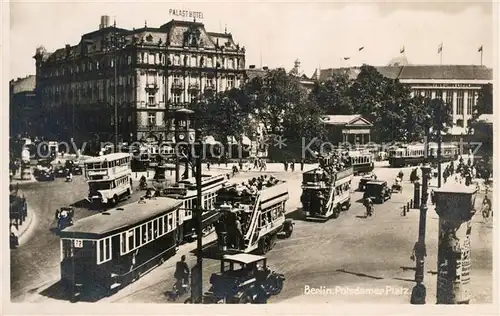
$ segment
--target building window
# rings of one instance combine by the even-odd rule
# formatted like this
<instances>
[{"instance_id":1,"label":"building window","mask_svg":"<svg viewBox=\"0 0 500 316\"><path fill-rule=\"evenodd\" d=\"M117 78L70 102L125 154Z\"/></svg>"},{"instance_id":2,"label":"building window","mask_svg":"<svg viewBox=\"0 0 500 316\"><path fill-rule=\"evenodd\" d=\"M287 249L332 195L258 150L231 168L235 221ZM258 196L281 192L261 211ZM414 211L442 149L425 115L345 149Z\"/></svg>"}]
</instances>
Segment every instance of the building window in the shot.
<instances>
[{"instance_id":1,"label":"building window","mask_svg":"<svg viewBox=\"0 0 500 316\"><path fill-rule=\"evenodd\" d=\"M173 79L173 83L176 85L180 84L181 83L181 79L179 75L174 75Z\"/></svg>"},{"instance_id":2,"label":"building window","mask_svg":"<svg viewBox=\"0 0 500 316\"><path fill-rule=\"evenodd\" d=\"M424 97L427 98L431 98L432 96L432 91L430 90L423 90L424 94Z\"/></svg>"},{"instance_id":3,"label":"building window","mask_svg":"<svg viewBox=\"0 0 500 316\"><path fill-rule=\"evenodd\" d=\"M233 63L233 59L229 58L231 59L228 59L228 67L229 69L233 69L234 67Z\"/></svg>"},{"instance_id":4,"label":"building window","mask_svg":"<svg viewBox=\"0 0 500 316\"><path fill-rule=\"evenodd\" d=\"M471 91L468 91L467 106L467 115L472 115L473 109L473 108L475 105L475 97L477 92L473 90L469 90Z\"/></svg>"},{"instance_id":5,"label":"building window","mask_svg":"<svg viewBox=\"0 0 500 316\"><path fill-rule=\"evenodd\" d=\"M155 99L155 95L153 93L149 93L148 96L148 106L154 106L156 105L155 102L156 104Z\"/></svg>"},{"instance_id":6,"label":"building window","mask_svg":"<svg viewBox=\"0 0 500 316\"><path fill-rule=\"evenodd\" d=\"M156 112L149 112L148 115L148 123L151 127L152 126L156 125Z\"/></svg>"},{"instance_id":7,"label":"building window","mask_svg":"<svg viewBox=\"0 0 500 316\"><path fill-rule=\"evenodd\" d=\"M196 56L192 56L191 58L190 65L192 67L196 67L197 65L197 60Z\"/></svg>"},{"instance_id":8,"label":"building window","mask_svg":"<svg viewBox=\"0 0 500 316\"><path fill-rule=\"evenodd\" d=\"M227 79L227 85L229 89L234 88L234 77L232 76L228 76Z\"/></svg>"},{"instance_id":9,"label":"building window","mask_svg":"<svg viewBox=\"0 0 500 316\"><path fill-rule=\"evenodd\" d=\"M179 64L180 66L180 56L178 55L174 55L174 59L173 62L174 60L174 65L178 66Z\"/></svg>"},{"instance_id":10,"label":"building window","mask_svg":"<svg viewBox=\"0 0 500 316\"><path fill-rule=\"evenodd\" d=\"M152 52L151 54L150 52L149 57L148 63L150 64L154 64L155 62L155 56Z\"/></svg>"},{"instance_id":11,"label":"building window","mask_svg":"<svg viewBox=\"0 0 500 316\"><path fill-rule=\"evenodd\" d=\"M180 103L181 97L181 95L179 94L174 94L173 99L174 103L176 104Z\"/></svg>"},{"instance_id":12,"label":"building window","mask_svg":"<svg viewBox=\"0 0 500 316\"><path fill-rule=\"evenodd\" d=\"M213 67L213 62L212 57L207 57L206 60L206 66L209 67Z\"/></svg>"},{"instance_id":13,"label":"building window","mask_svg":"<svg viewBox=\"0 0 500 316\"><path fill-rule=\"evenodd\" d=\"M456 114L459 115L463 115L464 96L464 91L457 91L457 95L456 110Z\"/></svg>"},{"instance_id":14,"label":"building window","mask_svg":"<svg viewBox=\"0 0 500 316\"><path fill-rule=\"evenodd\" d=\"M456 125L459 127L463 127L464 125L464 120L460 119L459 118L456 122Z\"/></svg>"},{"instance_id":15,"label":"building window","mask_svg":"<svg viewBox=\"0 0 500 316\"><path fill-rule=\"evenodd\" d=\"M453 91L451 90L447 90L445 91L446 93L446 98L445 103L449 105L452 105L453 99Z\"/></svg>"},{"instance_id":16,"label":"building window","mask_svg":"<svg viewBox=\"0 0 500 316\"><path fill-rule=\"evenodd\" d=\"M440 89L436 91L435 98L438 99L443 99L443 90Z\"/></svg>"},{"instance_id":17,"label":"building window","mask_svg":"<svg viewBox=\"0 0 500 316\"><path fill-rule=\"evenodd\" d=\"M208 87L213 87L213 79L212 77L208 77L206 78L205 79L205 86Z\"/></svg>"}]
</instances>

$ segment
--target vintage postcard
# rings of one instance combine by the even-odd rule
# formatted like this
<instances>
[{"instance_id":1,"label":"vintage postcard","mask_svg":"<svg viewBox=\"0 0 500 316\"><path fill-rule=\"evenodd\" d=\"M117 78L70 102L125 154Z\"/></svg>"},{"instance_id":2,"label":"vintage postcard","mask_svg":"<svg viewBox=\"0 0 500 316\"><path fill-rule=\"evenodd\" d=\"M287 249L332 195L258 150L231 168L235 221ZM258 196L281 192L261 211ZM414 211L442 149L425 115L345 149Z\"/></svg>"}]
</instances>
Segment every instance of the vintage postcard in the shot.
<instances>
[{"instance_id":1,"label":"vintage postcard","mask_svg":"<svg viewBox=\"0 0 500 316\"><path fill-rule=\"evenodd\" d=\"M493 164L494 84L498 56L497 5L490 2L416 1L308 2L12 1L3 5L9 22L4 27L6 52L5 77L9 82L9 204L9 245L3 263L5 314L78 313L154 313L187 314L240 312L300 314L327 313L413 313L418 304L438 311L444 305L458 305L469 314L482 314L495 309L494 272ZM241 309L234 304L252 304Z\"/></svg>"}]
</instances>

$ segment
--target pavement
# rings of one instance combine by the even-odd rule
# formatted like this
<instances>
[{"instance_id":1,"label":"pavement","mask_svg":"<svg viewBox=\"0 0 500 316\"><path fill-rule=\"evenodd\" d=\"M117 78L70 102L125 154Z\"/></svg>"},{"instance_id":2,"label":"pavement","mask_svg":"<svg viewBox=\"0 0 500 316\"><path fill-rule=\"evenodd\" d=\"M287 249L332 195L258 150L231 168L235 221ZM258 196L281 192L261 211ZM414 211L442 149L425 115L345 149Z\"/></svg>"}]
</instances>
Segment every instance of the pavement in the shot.
<instances>
[{"instance_id":1,"label":"pavement","mask_svg":"<svg viewBox=\"0 0 500 316\"><path fill-rule=\"evenodd\" d=\"M376 205L374 218L363 219L365 210L360 201L362 192L352 192L352 209L325 223L306 222L300 217L301 174L300 170L284 172L282 164L268 164L268 172L288 182L290 199L287 203L287 216L295 221L294 234L288 239L279 240L274 249L266 255L271 268L286 275L285 287L281 294L270 299L270 303L347 303L352 302L409 303L409 296L404 289L411 289L414 284L412 266L409 256L418 235L418 210L411 210L405 217L401 216L401 208L413 195L412 184L405 180L403 193L395 193L390 200L381 205ZM32 229L38 238L30 238L17 252L11 252L11 298L13 302L66 302L57 291L59 277L59 240L51 231L55 208L78 201L86 194L87 188L82 176L77 176L72 184L58 179L50 183L25 184L23 188L29 200L36 204L37 225ZM195 242L180 246L178 253L162 265L112 296L101 299L100 302L167 303L166 292L172 288L175 263L182 254L187 254L189 267L194 266L195 258L191 252L195 247ZM473 303L492 303L492 226L474 220L472 241L473 263L471 283L474 295ZM426 271L436 270L437 238L437 216L431 208L427 216L428 255ZM381 166L375 170L378 177L391 183L400 169ZM203 289L208 289L208 276L218 270L219 262L206 259L203 266L205 284ZM321 287L339 289L337 295L305 295L306 286L312 289ZM428 290L428 303L432 303L436 276L428 272L425 283ZM239 182L262 173L252 171L239 173L234 180ZM78 206L75 212L76 219L91 215L96 213ZM342 294L359 288L372 293L361 296ZM373 294L374 289L390 289L390 295ZM135 201L141 193L134 192L134 196L123 204ZM205 244L214 239L215 234L205 238ZM405 168L405 179L409 178L410 168ZM356 187L360 177L355 177L352 187ZM217 170L218 166L211 165L213 170ZM227 170L224 165L220 170ZM309 165L307 170L315 166Z\"/></svg>"}]
</instances>

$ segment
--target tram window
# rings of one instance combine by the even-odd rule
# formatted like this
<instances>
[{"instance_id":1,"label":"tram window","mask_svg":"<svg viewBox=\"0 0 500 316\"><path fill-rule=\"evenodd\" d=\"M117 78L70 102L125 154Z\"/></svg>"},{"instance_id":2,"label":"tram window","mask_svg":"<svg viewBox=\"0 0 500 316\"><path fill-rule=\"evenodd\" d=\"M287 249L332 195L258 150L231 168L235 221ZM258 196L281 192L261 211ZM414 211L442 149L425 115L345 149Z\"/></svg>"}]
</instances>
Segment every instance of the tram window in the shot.
<instances>
[{"instance_id":1,"label":"tram window","mask_svg":"<svg viewBox=\"0 0 500 316\"><path fill-rule=\"evenodd\" d=\"M173 227L173 228L177 227L176 217L176 213L174 212L170 215L172 215Z\"/></svg>"},{"instance_id":2,"label":"tram window","mask_svg":"<svg viewBox=\"0 0 500 316\"><path fill-rule=\"evenodd\" d=\"M168 231L168 217L166 214L163 218L163 225L164 233L167 233Z\"/></svg>"},{"instance_id":3,"label":"tram window","mask_svg":"<svg viewBox=\"0 0 500 316\"><path fill-rule=\"evenodd\" d=\"M153 233L153 238L157 238L159 236L158 227L158 219L155 219L153 222L153 229L154 235Z\"/></svg>"},{"instance_id":4,"label":"tram window","mask_svg":"<svg viewBox=\"0 0 500 316\"><path fill-rule=\"evenodd\" d=\"M101 263L103 261L104 255L104 240L99 240L99 250L98 263Z\"/></svg>"},{"instance_id":5,"label":"tram window","mask_svg":"<svg viewBox=\"0 0 500 316\"><path fill-rule=\"evenodd\" d=\"M134 232L135 238L135 243L134 248L136 248L140 247L141 243L141 234L140 227L136 227L135 230L135 234Z\"/></svg>"},{"instance_id":6,"label":"tram window","mask_svg":"<svg viewBox=\"0 0 500 316\"><path fill-rule=\"evenodd\" d=\"M121 247L121 254L126 253L127 249L126 244L127 240L126 236L127 234L128 233L125 232L121 233L120 239Z\"/></svg>"},{"instance_id":7,"label":"tram window","mask_svg":"<svg viewBox=\"0 0 500 316\"><path fill-rule=\"evenodd\" d=\"M168 231L171 231L173 228L173 218L172 214L168 214Z\"/></svg>"},{"instance_id":8,"label":"tram window","mask_svg":"<svg viewBox=\"0 0 500 316\"><path fill-rule=\"evenodd\" d=\"M162 218L161 216L158 220L158 235L160 236L164 234L163 216Z\"/></svg>"},{"instance_id":9,"label":"tram window","mask_svg":"<svg viewBox=\"0 0 500 316\"><path fill-rule=\"evenodd\" d=\"M130 250L135 248L134 245L134 230L130 230L127 232L128 240L127 251L131 251Z\"/></svg>"},{"instance_id":10,"label":"tram window","mask_svg":"<svg viewBox=\"0 0 500 316\"><path fill-rule=\"evenodd\" d=\"M104 260L108 261L111 257L111 238L106 238L105 241L105 256Z\"/></svg>"}]
</instances>

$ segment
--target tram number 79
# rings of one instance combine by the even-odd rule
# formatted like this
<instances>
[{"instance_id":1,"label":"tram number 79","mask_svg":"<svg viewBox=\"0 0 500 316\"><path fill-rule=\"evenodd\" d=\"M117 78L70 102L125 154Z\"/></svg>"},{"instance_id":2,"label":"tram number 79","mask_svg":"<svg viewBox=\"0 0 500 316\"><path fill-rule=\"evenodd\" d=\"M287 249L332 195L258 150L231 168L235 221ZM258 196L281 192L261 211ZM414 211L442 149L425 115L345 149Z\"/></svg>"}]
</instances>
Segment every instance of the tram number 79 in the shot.
<instances>
[{"instance_id":1,"label":"tram number 79","mask_svg":"<svg viewBox=\"0 0 500 316\"><path fill-rule=\"evenodd\" d=\"M83 246L83 240L79 239L75 239L74 242L74 247L77 248L82 248Z\"/></svg>"}]
</instances>

